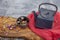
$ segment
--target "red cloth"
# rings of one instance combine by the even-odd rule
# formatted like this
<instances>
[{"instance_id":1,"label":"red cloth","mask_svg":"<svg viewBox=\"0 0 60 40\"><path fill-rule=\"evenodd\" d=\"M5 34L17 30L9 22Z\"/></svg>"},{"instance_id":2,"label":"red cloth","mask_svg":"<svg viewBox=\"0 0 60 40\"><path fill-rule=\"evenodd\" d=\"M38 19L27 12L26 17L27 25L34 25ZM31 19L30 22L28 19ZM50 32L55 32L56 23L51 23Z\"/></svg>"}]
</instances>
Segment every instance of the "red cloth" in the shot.
<instances>
[{"instance_id":1,"label":"red cloth","mask_svg":"<svg viewBox=\"0 0 60 40\"><path fill-rule=\"evenodd\" d=\"M54 21L52 27L54 28L50 29L41 29L35 28L35 26L34 15L35 14L31 13L28 15L29 21L29 28L35 33L41 37L42 37L46 40L58 40L58 36L60 39L59 35L60 37L60 13L58 11L54 17Z\"/></svg>"}]
</instances>

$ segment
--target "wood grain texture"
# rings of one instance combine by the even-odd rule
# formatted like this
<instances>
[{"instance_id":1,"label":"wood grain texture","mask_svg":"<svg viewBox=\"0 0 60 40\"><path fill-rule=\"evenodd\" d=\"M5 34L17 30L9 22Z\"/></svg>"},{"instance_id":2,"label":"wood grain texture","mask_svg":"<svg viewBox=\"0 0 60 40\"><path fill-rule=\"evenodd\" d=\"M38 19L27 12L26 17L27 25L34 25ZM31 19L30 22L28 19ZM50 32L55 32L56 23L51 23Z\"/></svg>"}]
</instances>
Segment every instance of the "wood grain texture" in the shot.
<instances>
[{"instance_id":1,"label":"wood grain texture","mask_svg":"<svg viewBox=\"0 0 60 40\"><path fill-rule=\"evenodd\" d=\"M20 37L24 37L30 40L43 40L43 39L31 31L28 27L24 29L19 28L21 27L16 26L16 28L14 28L11 30L9 30L5 25L9 24L8 25L17 23L16 22L16 18L9 17L5 17L1 16L0 19L0 37L12 37L13 39L13 37L17 38Z\"/></svg>"}]
</instances>

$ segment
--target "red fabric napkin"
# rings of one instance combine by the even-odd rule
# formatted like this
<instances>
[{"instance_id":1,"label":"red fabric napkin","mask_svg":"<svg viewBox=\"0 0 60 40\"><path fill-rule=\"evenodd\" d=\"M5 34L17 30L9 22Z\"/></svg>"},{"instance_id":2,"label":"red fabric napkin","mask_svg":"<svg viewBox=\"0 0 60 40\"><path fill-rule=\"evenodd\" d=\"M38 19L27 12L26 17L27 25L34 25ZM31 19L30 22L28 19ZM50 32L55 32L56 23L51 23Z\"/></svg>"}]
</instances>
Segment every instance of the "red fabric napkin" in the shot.
<instances>
[{"instance_id":1,"label":"red fabric napkin","mask_svg":"<svg viewBox=\"0 0 60 40\"><path fill-rule=\"evenodd\" d=\"M36 34L41 37L42 37L46 40L58 40L59 37L60 39L60 13L58 11L54 17L54 21L52 27L52 29L39 29L35 27L35 23L34 16L33 12L28 15L29 21L29 28ZM37 13L38 15L38 12Z\"/></svg>"}]
</instances>

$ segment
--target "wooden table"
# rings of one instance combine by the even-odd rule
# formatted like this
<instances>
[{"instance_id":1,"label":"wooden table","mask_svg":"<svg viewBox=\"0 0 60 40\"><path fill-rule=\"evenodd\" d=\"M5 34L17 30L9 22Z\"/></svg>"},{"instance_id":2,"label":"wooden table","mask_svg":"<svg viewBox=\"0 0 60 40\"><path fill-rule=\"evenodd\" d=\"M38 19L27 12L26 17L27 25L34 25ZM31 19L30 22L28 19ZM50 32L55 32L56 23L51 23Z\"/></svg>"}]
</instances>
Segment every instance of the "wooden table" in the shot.
<instances>
[{"instance_id":1,"label":"wooden table","mask_svg":"<svg viewBox=\"0 0 60 40\"><path fill-rule=\"evenodd\" d=\"M29 40L43 40L43 39L31 31L28 27L24 29L21 28L17 26L16 28L10 29L6 27L6 25L15 24L16 22L16 18L8 17L1 16L0 19L0 39L3 39L1 37L7 38L11 38L8 40L16 40L13 38L27 38Z\"/></svg>"}]
</instances>

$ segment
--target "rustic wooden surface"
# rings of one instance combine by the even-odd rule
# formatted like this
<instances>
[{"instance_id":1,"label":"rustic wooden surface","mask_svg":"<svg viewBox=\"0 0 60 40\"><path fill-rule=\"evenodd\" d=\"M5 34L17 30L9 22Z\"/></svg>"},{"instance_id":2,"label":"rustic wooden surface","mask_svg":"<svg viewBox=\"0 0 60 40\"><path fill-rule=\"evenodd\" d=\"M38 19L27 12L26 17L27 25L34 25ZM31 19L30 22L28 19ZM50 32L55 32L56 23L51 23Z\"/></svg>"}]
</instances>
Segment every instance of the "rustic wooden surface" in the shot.
<instances>
[{"instance_id":1,"label":"rustic wooden surface","mask_svg":"<svg viewBox=\"0 0 60 40\"><path fill-rule=\"evenodd\" d=\"M28 27L24 29L21 28L17 26L18 27L11 29L13 30L8 30L10 29L5 26L5 25L9 24L8 25L17 23L16 22L16 18L9 17L5 17L1 16L0 19L0 37L12 37L9 39L13 40L13 37L17 38L20 37L25 37L29 39L30 40L41 40L43 39L31 31Z\"/></svg>"}]
</instances>

